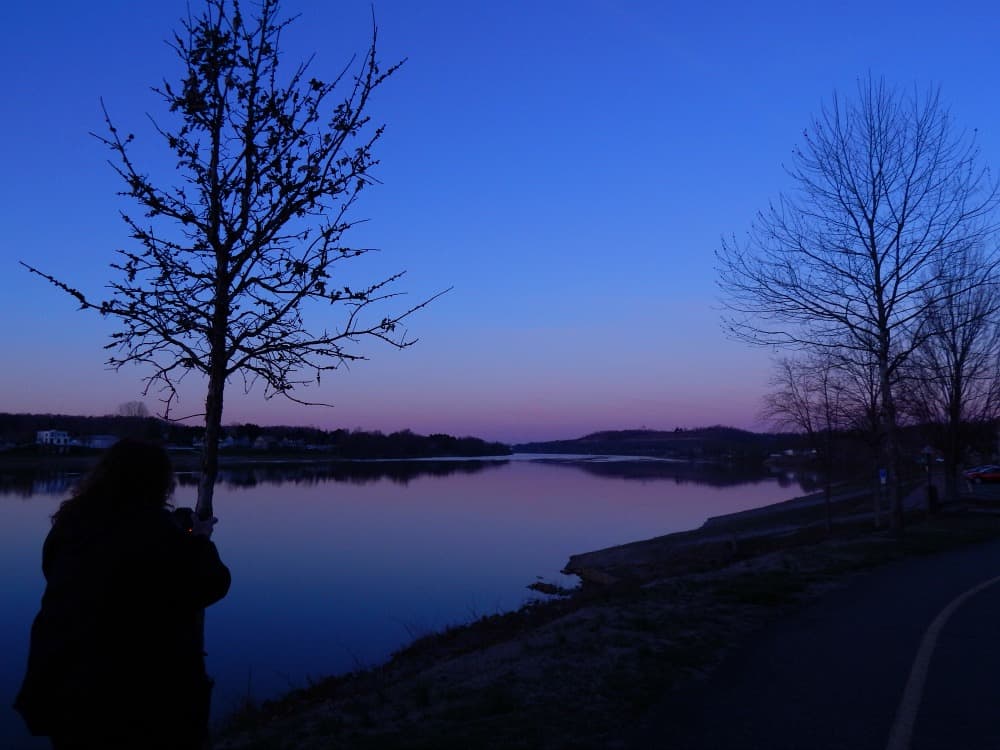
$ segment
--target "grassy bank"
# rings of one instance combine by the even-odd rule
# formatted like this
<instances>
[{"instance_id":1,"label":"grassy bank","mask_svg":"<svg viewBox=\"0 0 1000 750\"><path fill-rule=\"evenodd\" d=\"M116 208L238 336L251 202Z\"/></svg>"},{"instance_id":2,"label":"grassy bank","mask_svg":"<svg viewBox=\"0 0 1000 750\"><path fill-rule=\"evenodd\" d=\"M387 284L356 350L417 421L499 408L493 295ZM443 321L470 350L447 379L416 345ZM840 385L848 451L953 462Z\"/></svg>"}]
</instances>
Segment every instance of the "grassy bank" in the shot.
<instances>
[{"instance_id":1,"label":"grassy bank","mask_svg":"<svg viewBox=\"0 0 1000 750\"><path fill-rule=\"evenodd\" d=\"M492 616L421 639L381 666L327 679L264 705L250 705L227 721L216 747L249 750L329 748L435 749L458 748L615 748L654 702L707 676L732 648L771 621L877 565L1000 537L1000 516L983 512L982 504L967 501L930 520L913 513L902 541L871 529L871 516L854 520L849 508L868 502L845 491L836 510L840 520L832 537L794 532L812 528L823 519L823 507L801 502L711 523L699 531L615 549L631 553L633 568L620 559L604 585L588 584L572 596L525 607L517 612ZM657 554L679 545L689 550L666 565L656 565Z\"/></svg>"}]
</instances>

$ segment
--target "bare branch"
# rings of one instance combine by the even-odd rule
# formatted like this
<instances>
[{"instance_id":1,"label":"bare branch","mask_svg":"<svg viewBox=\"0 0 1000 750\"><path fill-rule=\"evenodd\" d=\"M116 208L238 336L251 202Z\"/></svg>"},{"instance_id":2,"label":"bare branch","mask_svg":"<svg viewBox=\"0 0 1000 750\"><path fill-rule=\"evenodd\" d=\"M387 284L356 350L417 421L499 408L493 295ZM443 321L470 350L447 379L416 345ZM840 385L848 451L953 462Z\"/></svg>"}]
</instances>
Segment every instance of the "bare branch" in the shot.
<instances>
[{"instance_id":1,"label":"bare branch","mask_svg":"<svg viewBox=\"0 0 1000 750\"><path fill-rule=\"evenodd\" d=\"M876 363L880 380L878 397L894 501L899 505L895 432L898 372L934 331L927 320L944 300L983 284L983 274L968 272L953 286L947 281L969 247L987 247L997 228L998 184L979 162L974 138L954 129L935 89L922 96L902 94L870 76L859 81L856 98L844 102L837 94L812 122L788 172L795 188L759 214L745 240L724 240L717 255L719 282L727 312L725 324L732 335L751 344L835 352ZM987 268L996 267L996 254L981 259Z\"/></svg>"},{"instance_id":2,"label":"bare branch","mask_svg":"<svg viewBox=\"0 0 1000 750\"><path fill-rule=\"evenodd\" d=\"M149 119L155 136L172 155L176 168L165 182L143 172L132 156L133 135L118 130L102 100L105 131L95 137L110 151L111 165L141 213L122 215L135 249L120 250L108 300L97 302L70 285L25 263L26 268L75 298L82 307L118 319L120 326L108 346L112 368L132 363L146 367L145 392L158 391L166 417L177 399L177 384L192 370L207 376L205 456L199 507L209 507L226 380L239 373L247 390L260 380L267 398L279 394L308 405L292 392L319 379L321 373L367 356L359 347L363 340L376 340L400 349L412 344L400 324L440 294L397 312L373 313L400 295L392 289L402 272L361 285L341 280L340 264L370 251L343 245L343 237L353 224L346 216L363 189L377 182L373 151L384 129L369 122L370 97L400 65L382 68L376 55L377 26L364 55L355 56L328 82L312 76L309 60L286 69L280 63L281 33L292 20L279 18L277 0L258 0L253 17L245 16L239 0L206 0L202 14L185 19L169 43L181 65L177 77L156 87L167 115ZM307 312L316 313L317 303L324 303L326 326L307 321Z\"/></svg>"}]
</instances>

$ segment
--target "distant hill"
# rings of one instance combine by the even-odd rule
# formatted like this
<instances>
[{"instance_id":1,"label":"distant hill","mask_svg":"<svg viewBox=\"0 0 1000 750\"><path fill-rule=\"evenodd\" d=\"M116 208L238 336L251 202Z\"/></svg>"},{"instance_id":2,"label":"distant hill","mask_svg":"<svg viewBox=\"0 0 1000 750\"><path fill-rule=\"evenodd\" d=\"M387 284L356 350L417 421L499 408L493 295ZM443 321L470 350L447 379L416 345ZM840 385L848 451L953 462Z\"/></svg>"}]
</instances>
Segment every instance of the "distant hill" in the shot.
<instances>
[{"instance_id":1,"label":"distant hill","mask_svg":"<svg viewBox=\"0 0 1000 750\"><path fill-rule=\"evenodd\" d=\"M696 459L761 460L778 447L788 447L789 440L797 440L787 435L762 434L725 426L714 426L696 429L668 431L646 430L628 430L595 432L577 439L517 444L512 447L515 452L550 454L557 453L646 456L651 457Z\"/></svg>"}]
</instances>

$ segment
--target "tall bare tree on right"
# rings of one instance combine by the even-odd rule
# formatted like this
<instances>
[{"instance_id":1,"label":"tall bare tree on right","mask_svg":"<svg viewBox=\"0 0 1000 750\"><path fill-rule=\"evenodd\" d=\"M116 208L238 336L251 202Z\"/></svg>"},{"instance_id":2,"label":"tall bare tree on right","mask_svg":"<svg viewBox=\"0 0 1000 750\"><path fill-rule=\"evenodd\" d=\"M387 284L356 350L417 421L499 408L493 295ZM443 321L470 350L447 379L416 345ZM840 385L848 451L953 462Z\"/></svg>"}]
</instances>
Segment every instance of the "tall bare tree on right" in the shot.
<instances>
[{"instance_id":1,"label":"tall bare tree on right","mask_svg":"<svg viewBox=\"0 0 1000 750\"><path fill-rule=\"evenodd\" d=\"M1000 282L994 260L980 248L969 248L953 267L941 267L938 272L947 290L951 292L930 306L923 325L927 335L903 369L903 379L906 385L904 407L918 422L937 427L937 439L943 455L945 500L957 497L957 474L971 424L993 421L1000 413ZM969 284L969 279L976 279L979 283Z\"/></svg>"},{"instance_id":2,"label":"tall bare tree on right","mask_svg":"<svg viewBox=\"0 0 1000 750\"><path fill-rule=\"evenodd\" d=\"M891 508L891 525L898 533L903 527L903 491L894 386L898 370L928 334L920 321L944 299L976 284L975 277L948 286L935 272L942 267L952 267L966 247L980 245L996 228L997 185L980 161L974 135L956 129L936 90L923 94L895 89L869 75L859 81L855 97L846 99L836 94L812 121L787 170L794 187L758 215L745 239L725 241L717 255L727 326L736 337L757 345L839 350L870 356L877 363L879 378L879 411Z\"/></svg>"}]
</instances>

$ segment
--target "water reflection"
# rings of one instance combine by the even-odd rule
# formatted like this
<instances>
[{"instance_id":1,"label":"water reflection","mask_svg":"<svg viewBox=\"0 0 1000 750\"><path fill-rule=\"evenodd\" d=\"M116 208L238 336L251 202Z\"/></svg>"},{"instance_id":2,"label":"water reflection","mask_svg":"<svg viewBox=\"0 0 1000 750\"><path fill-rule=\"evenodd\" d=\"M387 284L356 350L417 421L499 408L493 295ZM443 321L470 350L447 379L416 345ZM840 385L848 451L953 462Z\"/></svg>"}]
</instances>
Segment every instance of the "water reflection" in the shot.
<instances>
[{"instance_id":1,"label":"water reflection","mask_svg":"<svg viewBox=\"0 0 1000 750\"><path fill-rule=\"evenodd\" d=\"M219 486L234 489L287 484L308 486L331 481L360 487L384 480L404 487L418 478L470 475L501 468L510 463L509 459L434 459L430 460L407 460L256 463L224 466L219 471ZM780 470L736 464L703 462L595 457L530 457L526 455L519 457L521 461L574 469L598 477L645 482L671 481L677 485L694 484L720 488L777 481L780 488L798 488L806 492L815 492L822 488L822 478L817 472ZM83 475L80 470L60 470L42 467L21 467L0 472L0 497L27 499L35 495L67 495ZM177 471L177 481L181 487L197 486L197 472Z\"/></svg>"},{"instance_id":2,"label":"water reflection","mask_svg":"<svg viewBox=\"0 0 1000 750\"><path fill-rule=\"evenodd\" d=\"M328 481L338 482L361 486L385 480L403 486L420 477L445 477L456 474L475 474L488 469L495 469L507 463L505 460L489 461L480 460L458 461L437 460L423 461L345 461L311 464L268 464L226 468L220 471L220 482L231 488L247 488L263 484L281 485L287 483L309 486ZM196 477L193 473L185 476L181 481L197 483Z\"/></svg>"},{"instance_id":3,"label":"water reflection","mask_svg":"<svg viewBox=\"0 0 1000 750\"><path fill-rule=\"evenodd\" d=\"M48 469L44 468L23 468L0 472L0 498L17 498L25 500L37 495L62 495L68 493L80 478L80 472L74 472Z\"/></svg>"},{"instance_id":4,"label":"water reflection","mask_svg":"<svg viewBox=\"0 0 1000 750\"><path fill-rule=\"evenodd\" d=\"M580 458L536 459L538 463L574 468L595 476L644 482L671 481L677 485L694 484L722 488L776 481L781 488L788 488L797 485L806 491L813 491L819 486L816 474L789 472L774 473L763 467L723 463L643 459L621 460L603 458Z\"/></svg>"},{"instance_id":5,"label":"water reflection","mask_svg":"<svg viewBox=\"0 0 1000 750\"><path fill-rule=\"evenodd\" d=\"M699 526L708 518L787 499L795 490L783 490L775 478L734 483L732 470L700 464L653 462L541 462L522 456L501 461L385 461L225 466L216 496L216 512L221 520L214 537L234 576L230 595L208 611L206 634L210 670L217 682L212 704L221 717L249 695L261 700L319 677L378 662L413 636L492 612L513 609L538 595L525 587L538 579L571 586L576 582L558 573L571 555ZM41 545L59 501L79 477L78 472L0 471L0 581L6 597L0 612L0 651L7 657L0 669L0 703L10 706L20 678L30 626L44 586L39 563ZM22 748L27 740L15 713L0 714L0 748ZM174 500L179 505L194 505L193 473L184 472Z\"/></svg>"},{"instance_id":6,"label":"water reflection","mask_svg":"<svg viewBox=\"0 0 1000 750\"><path fill-rule=\"evenodd\" d=\"M387 480L402 487L421 477L445 477L458 474L470 475L501 467L508 463L506 459L488 460L440 460L338 461L319 463L263 463L222 467L218 480L220 486L232 489L245 489L264 484L271 485L290 484L308 486L330 481L361 486ZM0 473L0 497L15 497L27 499L35 495L62 495L70 493L82 473L35 467L13 469ZM177 482L182 487L197 486L197 473L189 471L177 471Z\"/></svg>"}]
</instances>

